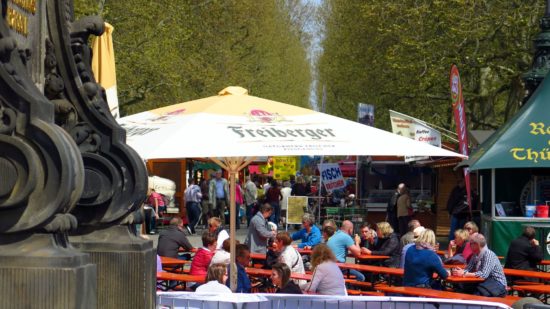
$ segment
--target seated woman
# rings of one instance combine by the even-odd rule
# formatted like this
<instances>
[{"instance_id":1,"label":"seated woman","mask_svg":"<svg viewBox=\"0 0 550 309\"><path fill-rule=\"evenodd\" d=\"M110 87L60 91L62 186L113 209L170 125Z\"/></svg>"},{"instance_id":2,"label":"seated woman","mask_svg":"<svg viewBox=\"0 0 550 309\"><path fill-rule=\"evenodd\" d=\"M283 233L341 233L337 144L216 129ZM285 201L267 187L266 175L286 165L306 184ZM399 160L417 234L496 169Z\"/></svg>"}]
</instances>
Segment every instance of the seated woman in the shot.
<instances>
[{"instance_id":1,"label":"seated woman","mask_svg":"<svg viewBox=\"0 0 550 309\"><path fill-rule=\"evenodd\" d=\"M279 232L276 237L274 243L275 251L279 252L277 261L280 263L284 263L290 268L291 272L296 273L304 274L305 272L303 261L301 256L297 250L292 246L291 247L292 240L288 232ZM295 280L295 284L296 283L300 285L306 284L305 280Z\"/></svg>"},{"instance_id":2,"label":"seated woman","mask_svg":"<svg viewBox=\"0 0 550 309\"><path fill-rule=\"evenodd\" d=\"M227 279L227 268L225 264L218 263L210 266L208 269L206 280L206 283L198 287L196 290L197 293L233 293L224 283Z\"/></svg>"},{"instance_id":3,"label":"seated woman","mask_svg":"<svg viewBox=\"0 0 550 309\"><path fill-rule=\"evenodd\" d=\"M210 263L216 249L217 243L217 237L215 234L205 231L202 235L202 241L203 247L198 250L195 255L191 264L190 275L202 275L206 276Z\"/></svg>"},{"instance_id":4,"label":"seated woman","mask_svg":"<svg viewBox=\"0 0 550 309\"><path fill-rule=\"evenodd\" d=\"M400 245L400 241L398 237L391 226L388 222L380 222L376 224L376 231L378 238L377 242L372 246L372 249L365 249L361 251L365 254L372 255L378 255L389 256L391 257L383 262L383 266L390 267L398 268L400 265L400 258L401 252Z\"/></svg>"},{"instance_id":5,"label":"seated woman","mask_svg":"<svg viewBox=\"0 0 550 309\"><path fill-rule=\"evenodd\" d=\"M342 272L336 263L336 258L330 248L324 244L318 244L314 249L312 253L311 260L313 271L312 279L305 289L306 293L314 293L326 295L347 295L344 278Z\"/></svg>"},{"instance_id":6,"label":"seated woman","mask_svg":"<svg viewBox=\"0 0 550 309\"><path fill-rule=\"evenodd\" d=\"M463 229L459 229L455 231L455 239L450 241L447 255L449 257L445 260L445 264L467 264L472 256L472 252L469 241L470 235L468 231Z\"/></svg>"},{"instance_id":7,"label":"seated woman","mask_svg":"<svg viewBox=\"0 0 550 309\"><path fill-rule=\"evenodd\" d=\"M230 240L229 238L225 240L224 240L221 248L216 250L214 255L211 260L210 265L217 264L217 263L228 264L230 263ZM239 244L239 241L237 239L236 244Z\"/></svg>"},{"instance_id":8,"label":"seated woman","mask_svg":"<svg viewBox=\"0 0 550 309\"><path fill-rule=\"evenodd\" d=\"M291 271L287 264L283 263L277 263L272 265L272 269L271 280L272 284L277 287L276 293L293 294L302 294L301 288L290 279Z\"/></svg>"},{"instance_id":9,"label":"seated woman","mask_svg":"<svg viewBox=\"0 0 550 309\"><path fill-rule=\"evenodd\" d=\"M426 229L418 238L413 246L408 249L405 256L404 270L403 285L406 286L428 288L435 288L433 278L433 272L437 273L440 277L444 279L448 277L450 273L444 268L441 260L437 254L435 249L436 243L435 233L431 229Z\"/></svg>"}]
</instances>

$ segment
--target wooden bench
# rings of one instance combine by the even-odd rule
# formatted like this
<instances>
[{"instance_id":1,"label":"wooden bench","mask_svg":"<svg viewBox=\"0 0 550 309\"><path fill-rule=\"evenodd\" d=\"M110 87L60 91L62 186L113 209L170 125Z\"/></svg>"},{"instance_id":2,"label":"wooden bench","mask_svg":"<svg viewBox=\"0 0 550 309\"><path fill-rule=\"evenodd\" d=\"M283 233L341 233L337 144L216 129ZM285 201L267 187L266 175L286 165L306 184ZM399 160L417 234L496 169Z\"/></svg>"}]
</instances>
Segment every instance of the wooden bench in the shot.
<instances>
[{"instance_id":1,"label":"wooden bench","mask_svg":"<svg viewBox=\"0 0 550 309\"><path fill-rule=\"evenodd\" d=\"M517 301L522 298L517 296L495 297L487 297L461 293L443 291L423 288L411 287L380 286L379 288L377 285L376 289L383 292L388 293L402 294L405 295L423 297L437 298L454 299L464 300L481 301L496 302L504 304L510 306Z\"/></svg>"},{"instance_id":2,"label":"wooden bench","mask_svg":"<svg viewBox=\"0 0 550 309\"><path fill-rule=\"evenodd\" d=\"M517 277L525 277L537 279L541 279L545 281L550 281L550 273L546 272L537 271L523 270L504 268L504 273L506 276Z\"/></svg>"},{"instance_id":3,"label":"wooden bench","mask_svg":"<svg viewBox=\"0 0 550 309\"><path fill-rule=\"evenodd\" d=\"M361 290L347 289L347 292L349 296L384 296L384 293L379 292L375 291L365 291Z\"/></svg>"},{"instance_id":4,"label":"wooden bench","mask_svg":"<svg viewBox=\"0 0 550 309\"><path fill-rule=\"evenodd\" d=\"M548 303L548 299L550 294L550 285L545 285L541 284L535 285L527 284L529 285L516 285L512 286L512 289L516 291L523 293L521 294L530 293L539 294L543 296L546 303Z\"/></svg>"}]
</instances>

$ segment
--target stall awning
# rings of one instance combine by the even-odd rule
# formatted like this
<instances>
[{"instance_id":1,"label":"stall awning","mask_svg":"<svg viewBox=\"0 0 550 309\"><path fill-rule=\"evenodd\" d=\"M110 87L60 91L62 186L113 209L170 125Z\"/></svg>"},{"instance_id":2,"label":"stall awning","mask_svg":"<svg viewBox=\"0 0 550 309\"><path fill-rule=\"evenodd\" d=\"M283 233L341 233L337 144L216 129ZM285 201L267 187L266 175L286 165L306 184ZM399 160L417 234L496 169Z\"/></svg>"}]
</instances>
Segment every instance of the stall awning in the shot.
<instances>
[{"instance_id":1,"label":"stall awning","mask_svg":"<svg viewBox=\"0 0 550 309\"><path fill-rule=\"evenodd\" d=\"M546 168L550 167L550 78L547 77L541 84L526 104L517 114L492 135L489 139L482 143L474 153L469 157L470 169L474 170L500 168Z\"/></svg>"}]
</instances>

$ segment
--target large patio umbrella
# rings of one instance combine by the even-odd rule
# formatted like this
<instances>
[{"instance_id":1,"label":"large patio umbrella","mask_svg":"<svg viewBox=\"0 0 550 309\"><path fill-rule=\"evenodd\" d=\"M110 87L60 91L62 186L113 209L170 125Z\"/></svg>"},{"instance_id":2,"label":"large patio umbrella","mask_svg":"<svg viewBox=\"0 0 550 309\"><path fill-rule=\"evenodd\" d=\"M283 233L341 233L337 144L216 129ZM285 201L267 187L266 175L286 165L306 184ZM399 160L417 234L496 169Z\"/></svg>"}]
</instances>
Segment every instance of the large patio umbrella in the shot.
<instances>
[{"instance_id":1,"label":"large patio umbrella","mask_svg":"<svg viewBox=\"0 0 550 309\"><path fill-rule=\"evenodd\" d=\"M127 143L131 146L145 159L208 157L229 172L231 188L230 199L230 209L235 209L235 180L239 171L258 156L341 155L369 155L463 157L459 154L400 136L375 128L326 114L295 106L248 95L247 90L239 87L228 87L215 96L160 108L119 119L119 123L127 130ZM235 211L230 211L230 219L231 252L235 252ZM231 272L231 288L236 288L236 269ZM231 253L231 265L234 267L235 255Z\"/></svg>"}]
</instances>

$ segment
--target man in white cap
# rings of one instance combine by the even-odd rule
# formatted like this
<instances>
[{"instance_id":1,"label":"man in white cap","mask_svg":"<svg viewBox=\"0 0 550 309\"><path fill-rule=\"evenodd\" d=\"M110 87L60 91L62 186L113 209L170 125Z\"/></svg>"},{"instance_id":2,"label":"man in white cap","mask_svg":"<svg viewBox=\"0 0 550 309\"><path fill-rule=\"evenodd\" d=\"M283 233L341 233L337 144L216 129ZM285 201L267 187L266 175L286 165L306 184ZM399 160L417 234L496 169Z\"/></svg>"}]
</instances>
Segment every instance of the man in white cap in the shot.
<instances>
[{"instance_id":1,"label":"man in white cap","mask_svg":"<svg viewBox=\"0 0 550 309\"><path fill-rule=\"evenodd\" d=\"M407 244L402 248L402 252L400 262L400 268L404 268L405 258L407 251L409 248L415 245L415 241L426 229L422 226L417 226L413 231L414 238L412 242Z\"/></svg>"}]
</instances>

